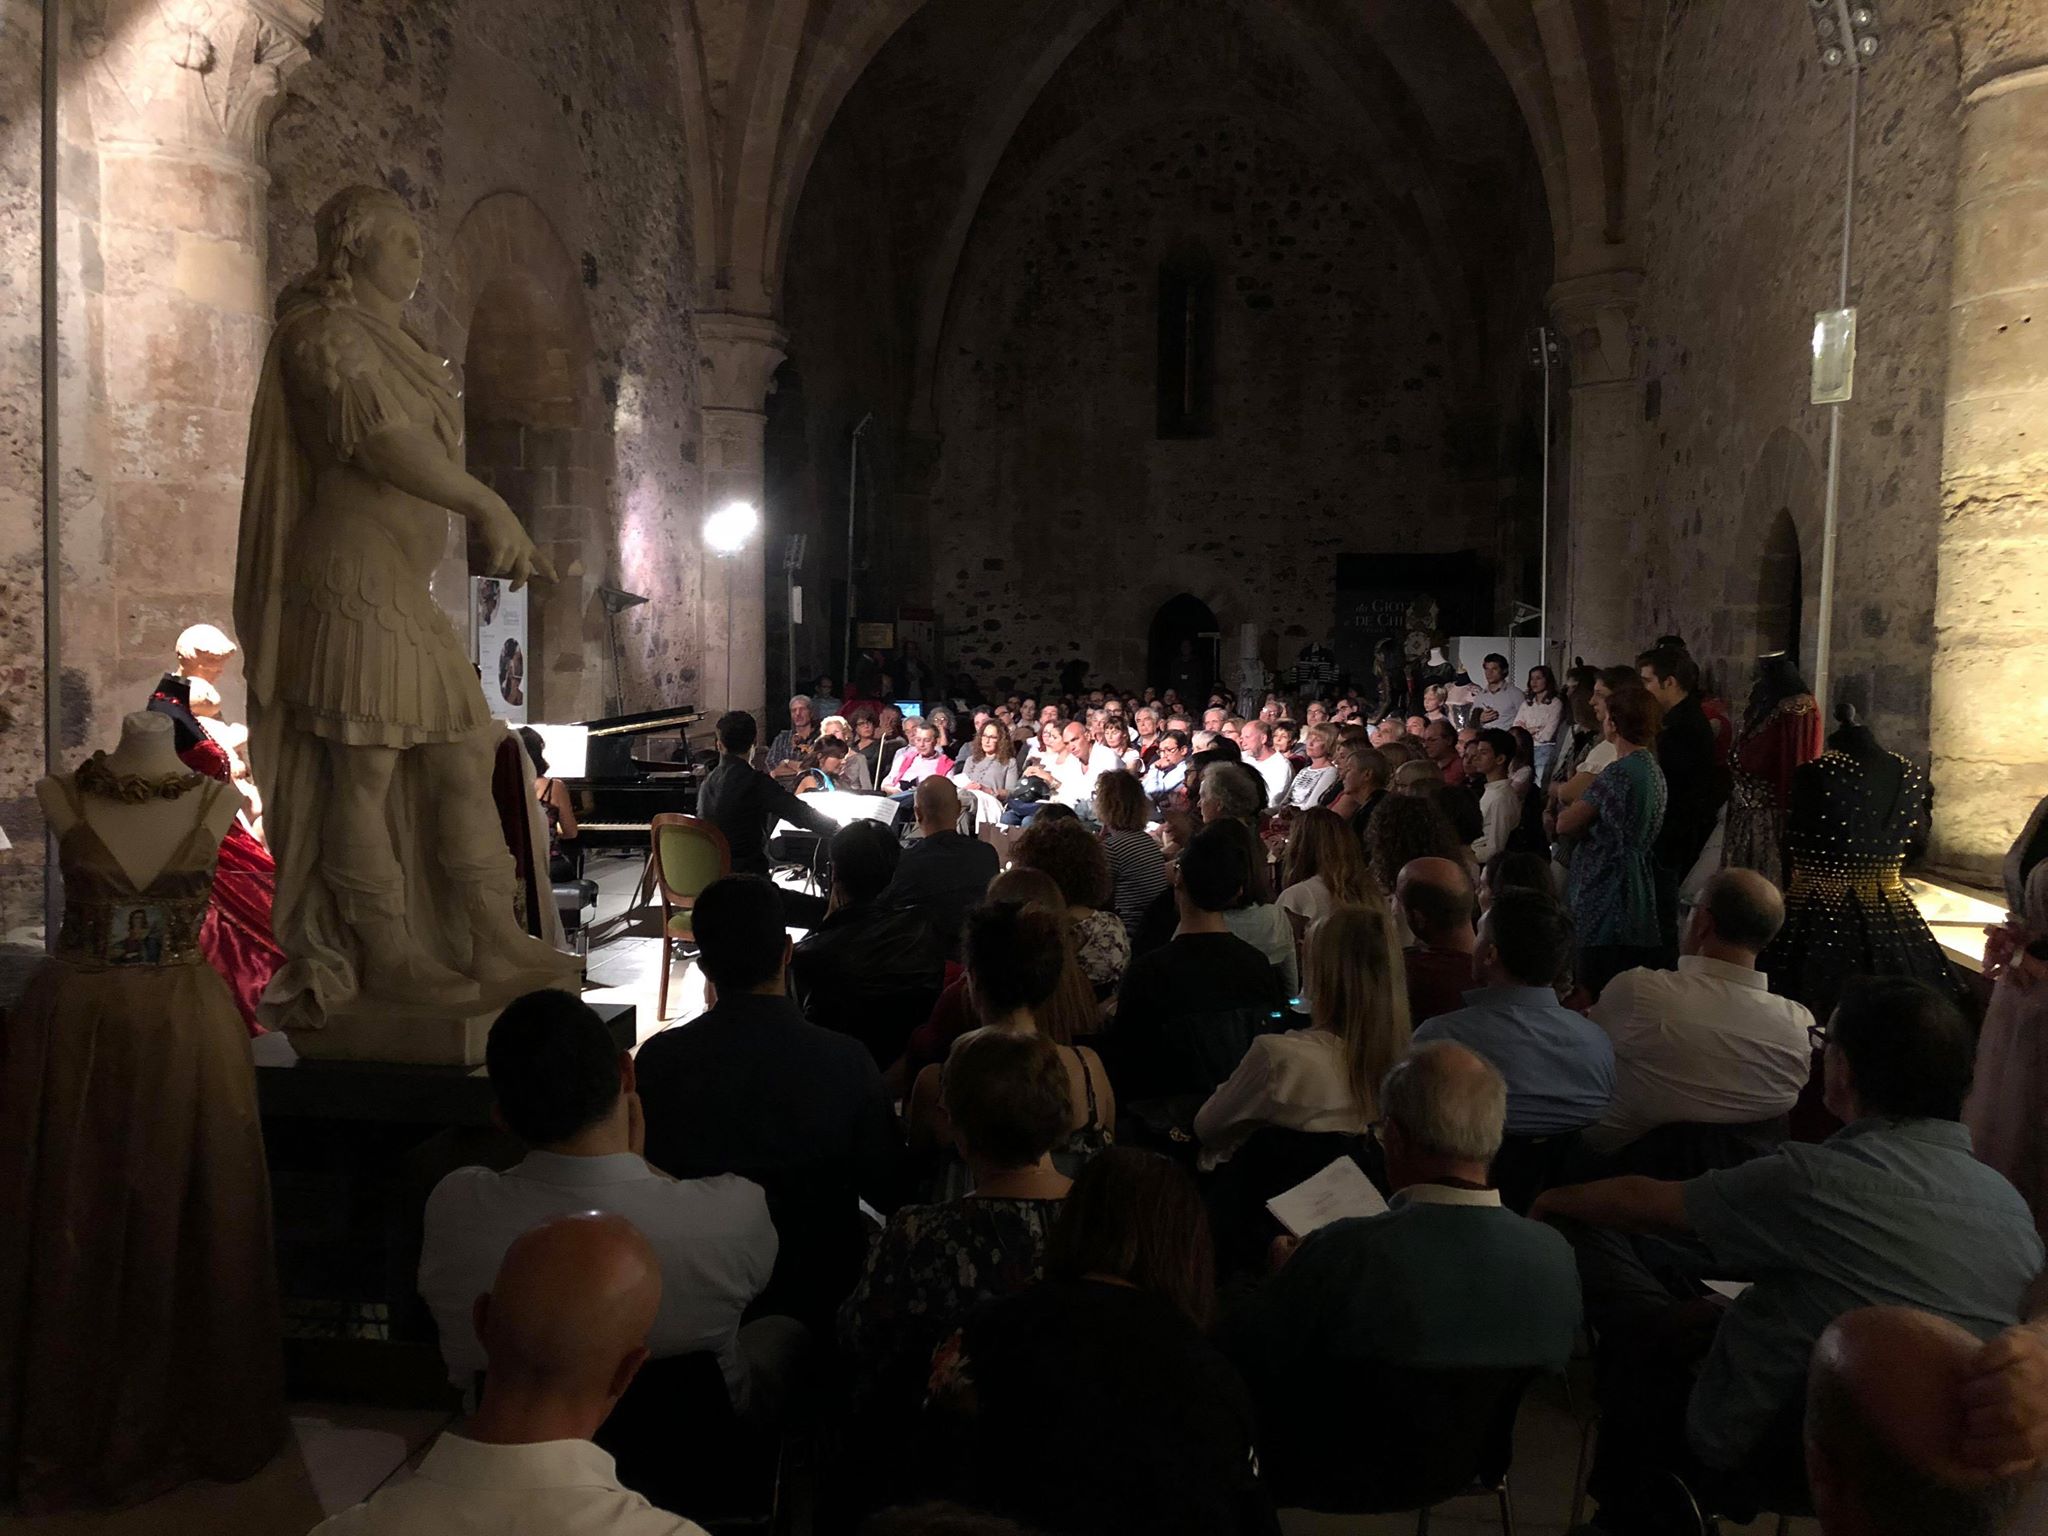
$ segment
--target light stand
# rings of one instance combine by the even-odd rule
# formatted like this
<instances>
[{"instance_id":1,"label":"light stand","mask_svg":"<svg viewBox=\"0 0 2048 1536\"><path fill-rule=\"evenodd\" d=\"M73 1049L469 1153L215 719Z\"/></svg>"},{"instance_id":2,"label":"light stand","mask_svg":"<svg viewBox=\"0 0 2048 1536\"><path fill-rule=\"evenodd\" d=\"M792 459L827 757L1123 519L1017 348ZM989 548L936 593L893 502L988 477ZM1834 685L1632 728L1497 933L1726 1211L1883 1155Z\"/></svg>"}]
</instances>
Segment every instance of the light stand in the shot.
<instances>
[{"instance_id":1,"label":"light stand","mask_svg":"<svg viewBox=\"0 0 2048 1536\"><path fill-rule=\"evenodd\" d=\"M851 435L847 508L847 561L845 611L845 630L841 683L842 693L850 689L854 668L854 644L857 617L855 538L861 440L874 419L870 411L854 427Z\"/></svg>"},{"instance_id":2,"label":"light stand","mask_svg":"<svg viewBox=\"0 0 2048 1536\"><path fill-rule=\"evenodd\" d=\"M600 586L597 594L605 612L612 672L612 687L606 696L608 715L625 714L624 703L622 659L616 623L618 614L649 601L648 597L609 586Z\"/></svg>"},{"instance_id":3,"label":"light stand","mask_svg":"<svg viewBox=\"0 0 2048 1536\"><path fill-rule=\"evenodd\" d=\"M1546 667L1552 665L1548 648L1548 588L1550 572L1549 544L1552 436L1552 368L1560 359L1558 338L1548 327L1538 326L1531 347L1531 364L1541 370L1543 378L1540 563L1538 621L1539 652Z\"/></svg>"},{"instance_id":4,"label":"light stand","mask_svg":"<svg viewBox=\"0 0 2048 1536\"><path fill-rule=\"evenodd\" d=\"M800 622L801 589L797 579L806 558L808 537L805 533L788 535L783 562L786 587L786 597L788 693L793 698L797 693L796 625Z\"/></svg>"},{"instance_id":5,"label":"light stand","mask_svg":"<svg viewBox=\"0 0 2048 1536\"><path fill-rule=\"evenodd\" d=\"M1836 312L1817 316L1814 332L1815 386L1812 403L1828 403L1830 415L1823 521L1819 611L1812 692L1824 711L1828 708L1840 473L1842 410L1852 391L1855 315L1849 304L1863 64L1878 50L1877 12L1866 0L1808 0L1823 70L1847 68L1849 87L1846 165ZM1844 348L1850 361L1838 387L1822 393L1821 375L1825 366L1824 342L1838 353Z\"/></svg>"},{"instance_id":6,"label":"light stand","mask_svg":"<svg viewBox=\"0 0 2048 1536\"><path fill-rule=\"evenodd\" d=\"M732 605L732 580L730 560L744 549L760 526L759 512L750 502L735 500L727 503L706 517L703 527L704 541L725 567L727 636L725 649L726 679L724 709L729 712L733 707L731 688L734 617Z\"/></svg>"}]
</instances>

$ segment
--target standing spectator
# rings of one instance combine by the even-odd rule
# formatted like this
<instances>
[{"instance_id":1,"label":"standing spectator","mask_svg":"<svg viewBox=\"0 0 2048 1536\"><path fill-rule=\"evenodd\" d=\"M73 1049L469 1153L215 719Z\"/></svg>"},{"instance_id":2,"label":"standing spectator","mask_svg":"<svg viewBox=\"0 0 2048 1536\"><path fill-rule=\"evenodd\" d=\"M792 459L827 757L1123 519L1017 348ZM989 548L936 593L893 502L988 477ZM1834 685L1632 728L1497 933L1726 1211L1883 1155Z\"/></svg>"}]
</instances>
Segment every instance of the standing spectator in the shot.
<instances>
[{"instance_id":1,"label":"standing spectator","mask_svg":"<svg viewBox=\"0 0 2048 1536\"><path fill-rule=\"evenodd\" d=\"M1514 754L1514 739L1505 729L1486 729L1465 749L1464 757L1469 779L1482 785L1479 803L1482 831L1471 845L1474 858L1481 868L1507 851L1509 837L1520 824L1520 802L1509 780Z\"/></svg>"},{"instance_id":2,"label":"standing spectator","mask_svg":"<svg viewBox=\"0 0 2048 1536\"><path fill-rule=\"evenodd\" d=\"M1493 726L1505 729L1516 719L1524 697L1508 678L1510 664L1505 656L1491 652L1483 660L1484 687L1474 688L1472 703L1474 710L1471 723L1482 727Z\"/></svg>"},{"instance_id":3,"label":"standing spectator","mask_svg":"<svg viewBox=\"0 0 2048 1536\"><path fill-rule=\"evenodd\" d=\"M1527 693L1519 709L1508 723L1529 732L1533 747L1534 782L1539 787L1546 785L1570 723L1564 700L1558 693L1554 675L1548 666L1539 665L1531 668L1527 676Z\"/></svg>"},{"instance_id":4,"label":"standing spectator","mask_svg":"<svg viewBox=\"0 0 2048 1536\"><path fill-rule=\"evenodd\" d=\"M1664 645L1643 653L1637 660L1643 684L1663 710L1655 750L1667 787L1666 813L1657 840L1659 940L1667 965L1676 951L1677 892L1705 848L1728 793L1729 777L1698 695L1699 668L1683 648Z\"/></svg>"},{"instance_id":5,"label":"standing spectator","mask_svg":"<svg viewBox=\"0 0 2048 1536\"><path fill-rule=\"evenodd\" d=\"M1582 795L1559 812L1554 823L1560 836L1584 836L1572 858L1566 891L1581 943L1580 982L1596 997L1609 979L1626 968L1663 963L1657 889L1656 850L1667 804L1664 775L1649 747L1656 741L1661 710L1654 698L1641 688L1622 688L1604 700L1608 738L1617 756Z\"/></svg>"},{"instance_id":6,"label":"standing spectator","mask_svg":"<svg viewBox=\"0 0 2048 1536\"><path fill-rule=\"evenodd\" d=\"M1606 1111L1614 1092L1615 1070L1613 1045L1596 1024L1561 1005L1554 985L1570 964L1571 922L1557 903L1545 896L1518 890L1500 894L1479 923L1474 969L1479 986L1467 994L1463 1008L1430 1020L1415 1031L1415 1041L1452 1040L1475 1051L1502 1072L1509 1089L1507 1133L1514 1136L1547 1136L1593 1124Z\"/></svg>"}]
</instances>

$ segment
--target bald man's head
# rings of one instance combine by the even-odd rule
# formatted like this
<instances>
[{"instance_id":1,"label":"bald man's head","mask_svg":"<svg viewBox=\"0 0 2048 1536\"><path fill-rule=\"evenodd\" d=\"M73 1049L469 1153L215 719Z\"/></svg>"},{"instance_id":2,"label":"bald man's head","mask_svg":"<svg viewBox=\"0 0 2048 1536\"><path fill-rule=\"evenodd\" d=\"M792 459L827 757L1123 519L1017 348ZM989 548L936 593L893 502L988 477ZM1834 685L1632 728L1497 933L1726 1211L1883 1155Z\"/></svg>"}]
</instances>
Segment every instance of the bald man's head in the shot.
<instances>
[{"instance_id":1,"label":"bald man's head","mask_svg":"<svg viewBox=\"0 0 2048 1536\"><path fill-rule=\"evenodd\" d=\"M1397 874L1395 896L1418 939L1427 944L1454 931L1472 927L1476 899L1467 872L1461 863L1444 857L1424 857L1409 861Z\"/></svg>"},{"instance_id":2,"label":"bald man's head","mask_svg":"<svg viewBox=\"0 0 2048 1536\"><path fill-rule=\"evenodd\" d=\"M1693 921L1686 936L1688 953L1716 943L1751 954L1760 953L1776 935L1784 920L1784 902L1778 890L1764 875L1745 868L1727 868L1710 878L1702 889Z\"/></svg>"},{"instance_id":3,"label":"bald man's head","mask_svg":"<svg viewBox=\"0 0 2048 1536\"><path fill-rule=\"evenodd\" d=\"M590 1212L550 1218L522 1234L506 1252L489 1294L476 1302L476 1329L488 1360L486 1406L492 1394L544 1393L555 1398L601 1403L608 1409L646 1357L645 1342L659 1306L662 1284L660 1264L644 1236L624 1217Z\"/></svg>"},{"instance_id":4,"label":"bald man's head","mask_svg":"<svg viewBox=\"0 0 2048 1536\"><path fill-rule=\"evenodd\" d=\"M961 805L958 792L954 784L946 778L934 776L918 782L914 794L914 812L919 826L926 834L955 828L961 815Z\"/></svg>"},{"instance_id":5,"label":"bald man's head","mask_svg":"<svg viewBox=\"0 0 2048 1536\"><path fill-rule=\"evenodd\" d=\"M1818 1513L1828 1536L1916 1536L1937 1531L1947 1536L1993 1536L2004 1529L2022 1490L2018 1481L1994 1481L1962 1460L1963 1407L1960 1395L1980 1342L1954 1323L1912 1309L1886 1306L1850 1312L1833 1322L1816 1345L1810 1370L1805 1427L1807 1461Z\"/></svg>"}]
</instances>

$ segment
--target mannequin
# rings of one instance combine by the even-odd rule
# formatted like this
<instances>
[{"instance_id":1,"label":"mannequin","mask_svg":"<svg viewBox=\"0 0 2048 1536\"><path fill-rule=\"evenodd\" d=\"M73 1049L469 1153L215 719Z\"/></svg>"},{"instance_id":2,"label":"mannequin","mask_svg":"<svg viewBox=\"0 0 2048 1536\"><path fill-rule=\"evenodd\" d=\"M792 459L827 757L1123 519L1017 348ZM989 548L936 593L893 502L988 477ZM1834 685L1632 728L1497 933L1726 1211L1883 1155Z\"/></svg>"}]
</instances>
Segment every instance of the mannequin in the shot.
<instances>
[{"instance_id":1,"label":"mannequin","mask_svg":"<svg viewBox=\"0 0 2048 1536\"><path fill-rule=\"evenodd\" d=\"M61 838L76 825L80 807L87 823L138 889L152 883L191 832L202 812L210 843L217 844L232 823L239 806L235 795L202 796L190 793L129 803L98 793L75 775L46 777L35 791L50 828ZM204 782L182 762L175 751L173 722L165 715L139 710L124 717L120 740L114 751L93 756L118 778L166 785L191 779L194 790ZM67 790L67 782L80 791L76 808Z\"/></svg>"}]
</instances>

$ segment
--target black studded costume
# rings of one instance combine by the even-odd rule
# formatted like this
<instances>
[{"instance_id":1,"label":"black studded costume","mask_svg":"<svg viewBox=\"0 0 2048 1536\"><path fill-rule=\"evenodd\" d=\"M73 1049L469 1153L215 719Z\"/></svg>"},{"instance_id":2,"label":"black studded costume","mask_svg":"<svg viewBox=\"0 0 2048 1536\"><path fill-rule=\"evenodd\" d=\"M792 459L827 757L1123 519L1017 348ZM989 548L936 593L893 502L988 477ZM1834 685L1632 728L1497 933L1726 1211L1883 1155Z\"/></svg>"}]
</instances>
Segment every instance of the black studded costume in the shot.
<instances>
[{"instance_id":1,"label":"black studded costume","mask_svg":"<svg viewBox=\"0 0 2048 1536\"><path fill-rule=\"evenodd\" d=\"M1918 977L1962 997L1939 944L1913 904L1901 876L1907 848L1925 832L1928 796L1925 776L1911 761L1883 749L1865 726L1850 723L1834 733L1828 751L1794 771L1786 835L1786 923L1761 960L1773 992L1796 998L1825 1022L1848 979L1861 975Z\"/></svg>"}]
</instances>

